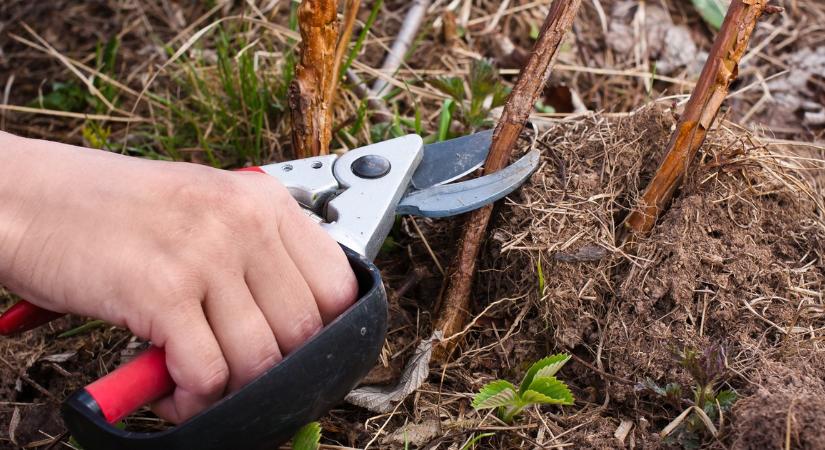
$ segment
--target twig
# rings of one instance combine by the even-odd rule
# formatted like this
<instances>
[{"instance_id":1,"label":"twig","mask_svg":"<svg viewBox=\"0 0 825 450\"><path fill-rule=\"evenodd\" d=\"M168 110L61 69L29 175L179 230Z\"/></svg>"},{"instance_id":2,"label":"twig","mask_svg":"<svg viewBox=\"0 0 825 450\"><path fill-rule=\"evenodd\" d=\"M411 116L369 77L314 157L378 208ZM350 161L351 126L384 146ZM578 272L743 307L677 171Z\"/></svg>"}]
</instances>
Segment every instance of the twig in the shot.
<instances>
[{"instance_id":1,"label":"twig","mask_svg":"<svg viewBox=\"0 0 825 450\"><path fill-rule=\"evenodd\" d=\"M338 78L333 71L338 33L337 0L304 0L298 10L301 41L300 59L295 71L295 77L289 88L289 103L292 120L292 143L296 158L300 158L328 154L332 133L332 116L331 99L326 96L331 95L330 85Z\"/></svg>"},{"instance_id":2,"label":"twig","mask_svg":"<svg viewBox=\"0 0 825 450\"><path fill-rule=\"evenodd\" d=\"M549 12L529 59L521 72L518 80L504 107L503 112L494 133L492 145L485 164L484 173L491 173L503 168L511 156L518 140L519 136L552 68L551 63L580 6L581 0L555 0ZM442 331L444 336L451 336L461 330L468 317L469 298L477 257L493 210L491 205L472 212L467 218L457 254L447 279L441 308L434 329ZM453 342L445 346L439 346L434 353L434 358L441 360L446 357Z\"/></svg>"},{"instance_id":3,"label":"twig","mask_svg":"<svg viewBox=\"0 0 825 450\"><path fill-rule=\"evenodd\" d=\"M750 38L758 20L766 9L767 0L733 0L698 81L687 104L668 145L665 158L634 209L625 220L623 229L632 233L647 232L653 227L657 218L685 177L691 163L707 135L738 72L738 64L747 49Z\"/></svg>"},{"instance_id":4,"label":"twig","mask_svg":"<svg viewBox=\"0 0 825 450\"><path fill-rule=\"evenodd\" d=\"M416 267L409 272L405 277L403 282L399 288L393 291L390 296L390 299L395 302L399 300L423 279L430 275L430 271L424 267Z\"/></svg>"},{"instance_id":5,"label":"twig","mask_svg":"<svg viewBox=\"0 0 825 450\"><path fill-rule=\"evenodd\" d=\"M41 393L52 400L57 401L56 397L51 392L46 389L41 385L29 377L25 372L25 370L20 370L9 362L4 358L0 355L0 362L4 363L8 367L13 371L16 371L19 375L20 378L29 384Z\"/></svg>"},{"instance_id":6,"label":"twig","mask_svg":"<svg viewBox=\"0 0 825 450\"><path fill-rule=\"evenodd\" d=\"M405 56L411 46L425 16L426 11L430 4L430 0L414 0L407 13L401 28L381 67L380 72L388 76L392 76L396 72L403 62ZM377 78L374 83L370 91L371 97L377 97L381 95L388 84L386 80L382 78Z\"/></svg>"},{"instance_id":7,"label":"twig","mask_svg":"<svg viewBox=\"0 0 825 450\"><path fill-rule=\"evenodd\" d=\"M342 62L346 53L357 17L357 13L360 7L361 0L347 0L344 20L340 35L336 49L332 71L333 76L329 87L329 91L326 96L329 101L328 107L331 110L340 76Z\"/></svg>"}]
</instances>

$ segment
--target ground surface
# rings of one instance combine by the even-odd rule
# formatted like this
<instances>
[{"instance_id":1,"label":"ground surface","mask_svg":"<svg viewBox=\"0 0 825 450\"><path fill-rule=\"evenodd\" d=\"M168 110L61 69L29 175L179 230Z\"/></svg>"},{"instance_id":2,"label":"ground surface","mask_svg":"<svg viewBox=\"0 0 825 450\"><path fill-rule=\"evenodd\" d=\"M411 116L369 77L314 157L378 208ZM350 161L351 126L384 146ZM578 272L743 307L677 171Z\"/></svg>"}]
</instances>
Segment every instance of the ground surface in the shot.
<instances>
[{"instance_id":1,"label":"ground surface","mask_svg":"<svg viewBox=\"0 0 825 450\"><path fill-rule=\"evenodd\" d=\"M825 375L825 226L823 158L825 122L825 7L817 0L780 1L787 11L764 21L757 30L720 125L701 152L695 169L654 232L631 248L615 248L616 226L655 169L679 111L715 35L689 2L586 0L523 144L543 150L543 166L523 189L500 206L483 255L473 297L473 323L446 364L434 364L424 385L387 415L344 404L321 420L326 445L362 448L461 448L474 434L495 433L478 441L478 448L824 448ZM52 110L48 115L0 109L0 130L103 148L145 157L187 160L228 168L291 157L284 86L292 40L286 1L199 5L162 1L31 2L10 0L0 5L0 85L4 104ZM370 120L352 87L345 84L336 113L336 148L361 145L399 133L436 134L446 96L429 81L442 75L467 79L472 60L486 56L499 70L502 84L511 85L551 2L434 2L406 66L391 78L404 82L385 101L397 118L389 125ZM70 446L56 407L70 392L116 367L138 347L128 332L103 325L63 339L57 335L88 322L82 318L67 318L17 338L0 340L0 448ZM391 234L395 245L378 258L391 299L391 329L381 361L369 377L370 384L395 382L421 339L429 336L441 283L441 269L450 263L459 220L430 221L403 219ZM531 409L510 427L469 407L473 391L497 377L516 381L536 358L563 351L576 356L560 373L577 398L575 406ZM352 69L369 81L403 19L408 2L386 0ZM446 133L457 136L478 126L459 110ZM693 413L674 424L682 412L704 402L716 434ZM128 423L137 430L165 426L146 412ZM196 42L189 40L197 31L224 17L222 22ZM117 117L120 122L84 120L80 113ZM365 1L358 19L366 22L374 3ZM693 391L703 386L711 401L700 400ZM101 93L90 95L86 80ZM4 307L14 299L1 293ZM184 46L181 58L169 57Z\"/></svg>"}]
</instances>

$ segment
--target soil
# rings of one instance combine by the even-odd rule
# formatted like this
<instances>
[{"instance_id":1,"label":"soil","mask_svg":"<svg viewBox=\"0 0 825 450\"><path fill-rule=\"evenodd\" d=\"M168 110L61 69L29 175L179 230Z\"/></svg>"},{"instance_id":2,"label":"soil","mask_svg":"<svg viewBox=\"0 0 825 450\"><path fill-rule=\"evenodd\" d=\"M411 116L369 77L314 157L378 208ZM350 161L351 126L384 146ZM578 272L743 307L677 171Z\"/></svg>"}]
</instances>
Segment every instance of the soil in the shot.
<instances>
[{"instance_id":1,"label":"soil","mask_svg":"<svg viewBox=\"0 0 825 450\"><path fill-rule=\"evenodd\" d=\"M814 425L825 419L821 404L825 356L818 341L825 319L822 302L825 285L825 230L822 225L822 192L803 186L790 188L804 177L792 171L777 173L774 164L785 159L748 136L717 129L706 142L700 162L652 233L620 248L615 246L619 221L650 175L674 124L673 116L654 105L629 118L611 121L595 117L575 123L558 123L541 138L547 149L546 165L499 216L500 222L488 247L490 264L480 276L490 298L528 296L546 325L550 348L572 352L613 376L631 383L619 383L575 362L568 370L583 394L579 396L602 406L599 420L613 425L602 427L605 449L618 445L612 435L621 417L633 419L635 441L650 446L687 444L676 439L660 439L643 428L645 423L660 431L693 400L689 388L697 386L697 376L680 361L679 354L694 350L703 355L717 348L721 362L714 389L733 389L740 398L719 435L718 446L733 442L737 448L762 448L759 443L784 442L789 404L793 401L792 439L804 448L819 448L821 436ZM646 386L680 383L687 401L671 405ZM546 283L540 297L537 292L537 263L541 259ZM570 440L593 438L599 431L584 429Z\"/></svg>"}]
</instances>

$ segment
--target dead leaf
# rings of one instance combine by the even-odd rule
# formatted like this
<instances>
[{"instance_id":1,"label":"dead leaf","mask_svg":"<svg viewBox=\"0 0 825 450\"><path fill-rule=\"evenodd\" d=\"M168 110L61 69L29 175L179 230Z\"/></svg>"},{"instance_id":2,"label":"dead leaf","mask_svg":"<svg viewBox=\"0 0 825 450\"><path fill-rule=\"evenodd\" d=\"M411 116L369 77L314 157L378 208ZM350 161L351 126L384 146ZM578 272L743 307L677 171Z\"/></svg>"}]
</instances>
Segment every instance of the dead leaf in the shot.
<instances>
[{"instance_id":1,"label":"dead leaf","mask_svg":"<svg viewBox=\"0 0 825 450\"><path fill-rule=\"evenodd\" d=\"M599 261L607 255L607 251L602 247L594 245L588 245L580 248L574 253L569 253L559 252L554 254L554 258L559 261L568 263L585 262L592 262Z\"/></svg>"},{"instance_id":2,"label":"dead leaf","mask_svg":"<svg viewBox=\"0 0 825 450\"><path fill-rule=\"evenodd\" d=\"M683 67L687 67L692 75L697 75L701 69L703 61L687 27L683 25L675 25L669 13L661 7L654 5L647 5L643 15L638 14L638 3L634 1L617 2L612 11L607 39L608 44L616 53L627 54L633 52L635 47L640 45L640 40L634 22L643 20L644 37L649 58L655 60L657 73L669 75L675 73Z\"/></svg>"},{"instance_id":3,"label":"dead leaf","mask_svg":"<svg viewBox=\"0 0 825 450\"><path fill-rule=\"evenodd\" d=\"M41 361L51 362L56 363L60 363L65 362L72 358L76 354L75 350L70 352L50 355L40 358Z\"/></svg>"},{"instance_id":4,"label":"dead leaf","mask_svg":"<svg viewBox=\"0 0 825 450\"><path fill-rule=\"evenodd\" d=\"M19 407L15 406L12 415L8 430L9 434L9 438L12 443L16 445L19 445L16 439L16 431L21 419L20 411Z\"/></svg>"},{"instance_id":5,"label":"dead leaf","mask_svg":"<svg viewBox=\"0 0 825 450\"><path fill-rule=\"evenodd\" d=\"M420 448L433 439L441 434L441 425L439 421L435 420L427 420L420 424L408 423L401 427L391 434L387 439L388 443L392 443L400 445L406 445L413 448Z\"/></svg>"},{"instance_id":6,"label":"dead leaf","mask_svg":"<svg viewBox=\"0 0 825 450\"><path fill-rule=\"evenodd\" d=\"M433 344L443 338L441 331L436 331L430 338L421 342L404 370L398 383L393 386L368 386L359 388L350 392L345 399L349 403L356 405L377 413L387 413L393 410L396 403L401 401L421 386L429 375L429 364L432 354Z\"/></svg>"}]
</instances>

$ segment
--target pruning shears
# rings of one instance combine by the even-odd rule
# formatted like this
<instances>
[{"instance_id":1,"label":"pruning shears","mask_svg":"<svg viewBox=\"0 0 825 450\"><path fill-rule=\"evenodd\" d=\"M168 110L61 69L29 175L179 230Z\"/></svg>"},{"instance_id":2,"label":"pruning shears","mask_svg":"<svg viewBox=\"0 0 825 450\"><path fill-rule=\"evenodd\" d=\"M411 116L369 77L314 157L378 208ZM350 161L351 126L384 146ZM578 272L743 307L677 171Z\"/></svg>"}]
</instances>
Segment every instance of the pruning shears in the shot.
<instances>
[{"instance_id":1,"label":"pruning shears","mask_svg":"<svg viewBox=\"0 0 825 450\"><path fill-rule=\"evenodd\" d=\"M451 183L471 173L483 164L491 143L492 131L485 131L439 143L424 145L421 136L409 135L351 150L341 155L327 155L243 169L273 176L280 180L308 214L342 246L359 282L359 301L295 351L253 381L187 421L164 431L147 433L122 430L112 425L136 410L172 392L175 386L166 366L164 350L154 346L130 362L72 394L62 405L62 415L70 433L87 450L201 449L216 450L270 448L289 439L300 427L324 414L346 396L375 364L384 341L387 327L387 299L378 270L372 262L390 231L396 214L441 217L456 215L494 202L518 188L538 167L539 153L535 149L501 171L460 182ZM0 317L0 336L32 329L60 316L21 300Z\"/></svg>"}]
</instances>

